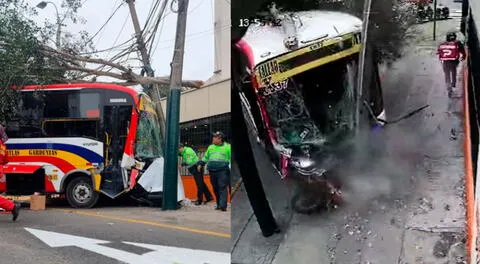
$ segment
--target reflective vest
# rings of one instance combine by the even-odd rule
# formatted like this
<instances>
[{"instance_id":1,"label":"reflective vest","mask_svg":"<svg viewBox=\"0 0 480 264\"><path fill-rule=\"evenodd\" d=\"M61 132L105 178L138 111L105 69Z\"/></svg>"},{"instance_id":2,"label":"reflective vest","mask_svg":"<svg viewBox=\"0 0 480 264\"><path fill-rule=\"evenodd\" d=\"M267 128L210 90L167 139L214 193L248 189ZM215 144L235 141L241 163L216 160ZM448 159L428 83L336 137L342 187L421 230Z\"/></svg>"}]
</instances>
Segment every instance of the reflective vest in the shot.
<instances>
[{"instance_id":1,"label":"reflective vest","mask_svg":"<svg viewBox=\"0 0 480 264\"><path fill-rule=\"evenodd\" d=\"M224 145L215 145L213 144L209 146L202 160L203 162L207 163L207 169L210 170L225 169L229 167L231 160L231 145L227 143L222 144Z\"/></svg>"},{"instance_id":2,"label":"reflective vest","mask_svg":"<svg viewBox=\"0 0 480 264\"><path fill-rule=\"evenodd\" d=\"M180 154L181 154L183 161L189 166L191 166L195 164L199 161L199 159L197 155L193 149L185 146Z\"/></svg>"},{"instance_id":3,"label":"reflective vest","mask_svg":"<svg viewBox=\"0 0 480 264\"><path fill-rule=\"evenodd\" d=\"M445 42L439 45L438 49L438 53L440 60L444 61L447 60L457 60L460 58L460 54L459 47L457 41L452 41L450 42Z\"/></svg>"}]
</instances>

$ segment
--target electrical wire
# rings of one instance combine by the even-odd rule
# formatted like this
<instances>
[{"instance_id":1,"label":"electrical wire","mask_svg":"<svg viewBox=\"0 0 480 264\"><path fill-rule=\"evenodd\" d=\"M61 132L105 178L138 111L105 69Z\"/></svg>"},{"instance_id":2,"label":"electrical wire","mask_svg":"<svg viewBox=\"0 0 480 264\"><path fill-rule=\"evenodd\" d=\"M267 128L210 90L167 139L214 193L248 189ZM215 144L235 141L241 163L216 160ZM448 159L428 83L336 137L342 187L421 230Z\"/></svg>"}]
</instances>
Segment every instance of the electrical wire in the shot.
<instances>
[{"instance_id":1,"label":"electrical wire","mask_svg":"<svg viewBox=\"0 0 480 264\"><path fill-rule=\"evenodd\" d=\"M96 47L99 44L102 37L105 31L105 26L103 29L99 29L100 33L94 46ZM117 6L118 2L118 0L116 0L114 3L112 8L110 12L111 13L115 12L115 6ZM121 3L124 0L120 0ZM93 38L92 39L93 41Z\"/></svg>"},{"instance_id":2,"label":"electrical wire","mask_svg":"<svg viewBox=\"0 0 480 264\"><path fill-rule=\"evenodd\" d=\"M195 36L197 37L186 38L185 43L189 43L194 40L200 39L201 38L212 34L211 32L210 34L206 34ZM171 45L167 45L160 47L159 46L160 50L166 49L170 49L175 46L173 45L175 44L169 44ZM230 31L230 27L227 27L224 29L217 32L226 31Z\"/></svg>"},{"instance_id":3,"label":"electrical wire","mask_svg":"<svg viewBox=\"0 0 480 264\"><path fill-rule=\"evenodd\" d=\"M188 11L188 14L191 14L192 13L206 1L204 0L202 0L200 3Z\"/></svg>"},{"instance_id":4,"label":"electrical wire","mask_svg":"<svg viewBox=\"0 0 480 264\"><path fill-rule=\"evenodd\" d=\"M121 7L123 6L124 2L121 2L115 10L109 17L107 20L100 28L87 42L89 42L93 40L98 34L108 23L113 17L120 8Z\"/></svg>"},{"instance_id":5,"label":"electrical wire","mask_svg":"<svg viewBox=\"0 0 480 264\"><path fill-rule=\"evenodd\" d=\"M90 52L78 53L78 55L87 55L101 53L113 50L118 49L127 44L135 38L133 37L131 37L131 38L125 41L120 44L116 45L113 46L102 50L98 50Z\"/></svg>"},{"instance_id":6,"label":"electrical wire","mask_svg":"<svg viewBox=\"0 0 480 264\"><path fill-rule=\"evenodd\" d=\"M128 20L129 16L129 14L126 15L128 16L126 16L122 26L120 29L118 34L117 35L113 44L113 46L115 46L119 39L122 34ZM131 37L131 38L119 45L123 45L129 42L135 38L133 37ZM109 56L110 54L110 52L108 52L106 56Z\"/></svg>"},{"instance_id":7,"label":"electrical wire","mask_svg":"<svg viewBox=\"0 0 480 264\"><path fill-rule=\"evenodd\" d=\"M156 45L155 43L155 48L152 50L150 54L155 54L156 51L160 41L160 38L158 38ZM160 36L161 36L163 29L164 23L165 25L165 20L162 20L160 27L159 37ZM153 47L150 47L150 51L151 49ZM152 43L153 45L153 42Z\"/></svg>"},{"instance_id":8,"label":"electrical wire","mask_svg":"<svg viewBox=\"0 0 480 264\"><path fill-rule=\"evenodd\" d=\"M161 0L157 0L159 1L152 2L152 5L149 12L143 28L141 33L148 32L148 30L147 30L150 25L152 21L153 16L156 12L158 8L160 1Z\"/></svg>"},{"instance_id":9,"label":"electrical wire","mask_svg":"<svg viewBox=\"0 0 480 264\"><path fill-rule=\"evenodd\" d=\"M207 30L193 33L186 35L186 39L188 39L188 37L199 36L204 36L209 35L213 33L215 33L216 29L215 28L213 29ZM225 25L218 29L218 32L221 32L226 31L231 29L231 25ZM158 41L161 43L163 43L175 41L175 39L170 39L166 40Z\"/></svg>"},{"instance_id":10,"label":"electrical wire","mask_svg":"<svg viewBox=\"0 0 480 264\"><path fill-rule=\"evenodd\" d=\"M146 49L150 52L153 45L160 22L164 20L164 18L163 13L165 12L165 8L168 1L166 0L164 0L164 1L161 8L158 13L157 16L156 22L153 30L151 34L145 43L147 47L149 43L150 44L150 48Z\"/></svg>"}]
</instances>

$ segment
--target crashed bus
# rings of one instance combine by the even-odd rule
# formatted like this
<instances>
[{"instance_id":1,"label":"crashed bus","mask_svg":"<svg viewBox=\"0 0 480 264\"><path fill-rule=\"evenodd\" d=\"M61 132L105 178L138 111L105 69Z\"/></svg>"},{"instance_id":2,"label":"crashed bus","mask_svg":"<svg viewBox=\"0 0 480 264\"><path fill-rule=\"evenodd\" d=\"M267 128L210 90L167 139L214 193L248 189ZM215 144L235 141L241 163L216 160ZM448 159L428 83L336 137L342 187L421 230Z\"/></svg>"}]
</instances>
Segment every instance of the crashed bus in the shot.
<instances>
[{"instance_id":1,"label":"crashed bus","mask_svg":"<svg viewBox=\"0 0 480 264\"><path fill-rule=\"evenodd\" d=\"M352 146L348 144L354 136L358 121L357 113L358 99L357 82L361 44L362 21L356 17L345 13L326 11L303 11L290 13L281 13L273 17L275 24L262 23L250 25L242 39L235 44L241 56L241 82L238 86L247 125L269 156L274 166L282 179L294 179L300 187L300 193L306 193L311 186L318 197L329 206L341 202L341 183L329 174L338 166L343 166L337 161L342 152L349 152ZM364 63L371 65L367 73L370 83L362 92L362 101L367 102L373 118L368 121L368 126L382 123L377 120L385 120L385 115L378 66L373 56L369 56ZM308 212L320 204L309 199L303 200L296 196L292 198L293 208L299 212Z\"/></svg>"},{"instance_id":2,"label":"crashed bus","mask_svg":"<svg viewBox=\"0 0 480 264\"><path fill-rule=\"evenodd\" d=\"M64 194L70 205L76 208L89 208L95 206L101 194L113 199L128 194L139 201L152 202L161 199L163 183L163 156L161 135L159 121L153 103L146 94L133 88L109 84L93 83L60 84L41 86L28 86L20 88L20 99L17 113L8 122L6 131L9 138L6 143L8 154L8 162L3 168L3 180L0 184L0 191L10 195L28 195L37 192L49 195ZM184 196L182 182L179 175L178 186L178 201L182 200Z\"/></svg>"}]
</instances>

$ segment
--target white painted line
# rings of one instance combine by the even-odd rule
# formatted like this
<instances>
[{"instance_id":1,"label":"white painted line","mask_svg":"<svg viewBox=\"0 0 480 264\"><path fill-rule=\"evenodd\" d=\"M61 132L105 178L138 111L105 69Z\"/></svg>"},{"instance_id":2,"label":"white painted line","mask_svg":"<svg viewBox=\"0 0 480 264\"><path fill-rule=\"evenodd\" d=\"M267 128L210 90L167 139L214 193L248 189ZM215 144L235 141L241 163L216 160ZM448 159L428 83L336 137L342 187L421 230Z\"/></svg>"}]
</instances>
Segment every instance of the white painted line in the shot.
<instances>
[{"instance_id":1,"label":"white painted line","mask_svg":"<svg viewBox=\"0 0 480 264\"><path fill-rule=\"evenodd\" d=\"M146 258L144 259L156 260L159 264L158 260L165 261L160 263L170 264L174 263L183 264L230 264L230 260L231 258L229 253L217 252L202 250L189 249L183 248L165 246L128 242L123 242L123 243L154 250L141 256Z\"/></svg>"},{"instance_id":2,"label":"white painted line","mask_svg":"<svg viewBox=\"0 0 480 264\"><path fill-rule=\"evenodd\" d=\"M51 247L64 247L73 246L99 254L125 263L134 264L149 264L153 263L160 264L230 264L230 253L190 249L131 242L124 242L124 243L153 250L154 251L140 255L108 247L100 244L110 243L110 241L101 240L53 232L30 228L24 228L29 232L46 244Z\"/></svg>"}]
</instances>

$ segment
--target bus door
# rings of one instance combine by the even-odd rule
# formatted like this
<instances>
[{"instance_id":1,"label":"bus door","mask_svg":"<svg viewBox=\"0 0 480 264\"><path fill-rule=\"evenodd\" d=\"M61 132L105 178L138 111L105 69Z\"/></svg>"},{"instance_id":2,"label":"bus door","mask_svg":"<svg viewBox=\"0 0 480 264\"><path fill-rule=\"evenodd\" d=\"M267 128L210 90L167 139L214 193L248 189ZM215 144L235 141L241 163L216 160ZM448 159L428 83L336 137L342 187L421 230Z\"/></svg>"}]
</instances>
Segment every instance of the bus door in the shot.
<instances>
[{"instance_id":1,"label":"bus door","mask_svg":"<svg viewBox=\"0 0 480 264\"><path fill-rule=\"evenodd\" d=\"M105 168L102 174L102 180L100 188L103 193L112 198L113 198L121 194L127 189L128 185L127 179L128 179L126 171L121 168L121 161L123 156L127 131L132 109L132 106L126 105L104 106L103 126L105 147Z\"/></svg>"}]
</instances>

